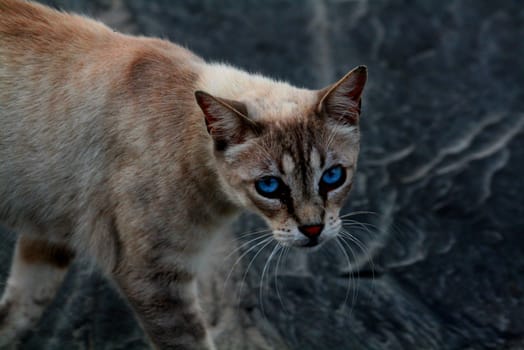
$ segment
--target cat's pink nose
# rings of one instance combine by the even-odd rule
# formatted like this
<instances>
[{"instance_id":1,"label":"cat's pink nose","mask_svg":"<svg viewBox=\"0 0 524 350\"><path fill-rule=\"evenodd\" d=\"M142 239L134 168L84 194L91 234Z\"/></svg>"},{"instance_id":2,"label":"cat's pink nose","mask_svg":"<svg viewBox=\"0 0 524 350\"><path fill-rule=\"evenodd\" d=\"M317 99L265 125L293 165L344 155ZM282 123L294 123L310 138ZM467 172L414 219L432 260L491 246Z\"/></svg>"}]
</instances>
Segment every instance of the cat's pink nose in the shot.
<instances>
[{"instance_id":1,"label":"cat's pink nose","mask_svg":"<svg viewBox=\"0 0 524 350\"><path fill-rule=\"evenodd\" d=\"M314 225L303 225L298 227L299 231L301 232L308 237L314 237L318 236L321 232L324 226L323 224L316 224Z\"/></svg>"}]
</instances>

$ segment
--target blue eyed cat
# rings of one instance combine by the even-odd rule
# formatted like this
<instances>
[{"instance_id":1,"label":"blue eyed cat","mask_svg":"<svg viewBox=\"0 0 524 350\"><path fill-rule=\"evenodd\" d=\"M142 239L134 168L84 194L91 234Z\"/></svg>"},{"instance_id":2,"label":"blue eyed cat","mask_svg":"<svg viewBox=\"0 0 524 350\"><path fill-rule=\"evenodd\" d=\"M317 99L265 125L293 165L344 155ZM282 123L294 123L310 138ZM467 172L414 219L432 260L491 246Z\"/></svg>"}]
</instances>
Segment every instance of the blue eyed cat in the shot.
<instances>
[{"instance_id":1,"label":"blue eyed cat","mask_svg":"<svg viewBox=\"0 0 524 350\"><path fill-rule=\"evenodd\" d=\"M359 150L359 127L360 102L367 75L366 67L357 67L333 85L318 91L299 88L220 64L210 64L183 48L163 40L122 35L90 19L53 10L37 4L15 0L0 0L0 222L19 234L11 270L0 304L0 344L7 344L34 326L43 310L52 299L75 255L95 260L129 302L154 346L163 349L214 349L213 342L198 311L195 278L206 268L206 254L214 239L223 233L239 211L245 208L261 215L273 231L274 238L282 244L308 250L336 236L341 226L339 211L351 188Z\"/></svg>"}]
</instances>

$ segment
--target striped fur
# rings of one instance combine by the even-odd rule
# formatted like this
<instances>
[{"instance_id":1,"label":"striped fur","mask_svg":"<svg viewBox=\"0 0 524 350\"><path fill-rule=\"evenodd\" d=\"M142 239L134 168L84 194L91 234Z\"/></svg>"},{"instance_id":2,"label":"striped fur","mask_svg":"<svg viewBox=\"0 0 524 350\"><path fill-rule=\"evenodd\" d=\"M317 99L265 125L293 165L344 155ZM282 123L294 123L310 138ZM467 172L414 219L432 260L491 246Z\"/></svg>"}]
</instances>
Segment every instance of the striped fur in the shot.
<instances>
[{"instance_id":1,"label":"striped fur","mask_svg":"<svg viewBox=\"0 0 524 350\"><path fill-rule=\"evenodd\" d=\"M337 214L350 189L359 151L358 120L361 94L366 78L365 68L355 69L334 85L320 91L302 89L223 65L208 63L183 48L163 40L122 35L93 20L53 10L34 3L17 0L0 0L0 207L0 222L20 234L7 286L0 303L0 345L9 343L34 326L45 305L51 300L75 255L95 260L128 299L155 347L163 349L210 349L215 348L198 310L195 279L206 269L206 259L215 240L244 207L265 217L279 243L303 247L305 237L297 230L300 225L322 222L325 226L318 242L335 237L341 225ZM266 175L279 176L287 186L280 199L268 199L255 192L254 181ZM325 170L338 163L348 172L343 185L327 194L319 190L319 179Z\"/></svg>"}]
</instances>

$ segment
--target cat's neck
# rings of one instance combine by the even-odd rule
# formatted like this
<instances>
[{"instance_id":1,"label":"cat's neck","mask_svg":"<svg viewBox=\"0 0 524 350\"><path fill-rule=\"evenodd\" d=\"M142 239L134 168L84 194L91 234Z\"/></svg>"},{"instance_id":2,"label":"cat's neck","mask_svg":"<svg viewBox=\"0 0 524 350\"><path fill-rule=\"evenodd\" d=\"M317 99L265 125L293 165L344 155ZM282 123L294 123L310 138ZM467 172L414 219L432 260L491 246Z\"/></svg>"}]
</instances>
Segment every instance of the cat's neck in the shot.
<instances>
[{"instance_id":1,"label":"cat's neck","mask_svg":"<svg viewBox=\"0 0 524 350\"><path fill-rule=\"evenodd\" d=\"M242 209L242 205L232 194L233 192L221 177L217 165L213 150L213 146L208 137L205 138L199 134L188 149L186 156L179 163L180 169L178 183L183 185L178 191L185 193L185 198L183 207L187 217L194 222L206 222L206 224L213 225L232 219L238 215Z\"/></svg>"}]
</instances>

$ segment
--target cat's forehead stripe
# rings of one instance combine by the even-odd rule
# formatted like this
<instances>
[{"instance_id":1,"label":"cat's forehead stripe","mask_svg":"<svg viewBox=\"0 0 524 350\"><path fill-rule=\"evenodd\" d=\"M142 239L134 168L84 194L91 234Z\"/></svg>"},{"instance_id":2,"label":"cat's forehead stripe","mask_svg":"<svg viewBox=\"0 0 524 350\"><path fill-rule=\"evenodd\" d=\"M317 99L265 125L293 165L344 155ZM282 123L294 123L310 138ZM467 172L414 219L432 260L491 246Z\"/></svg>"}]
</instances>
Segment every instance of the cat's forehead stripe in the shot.
<instances>
[{"instance_id":1,"label":"cat's forehead stripe","mask_svg":"<svg viewBox=\"0 0 524 350\"><path fill-rule=\"evenodd\" d=\"M282 168L284 173L287 174L291 174L293 171L295 167L295 163L292 156L288 153L284 153L283 157L282 158Z\"/></svg>"},{"instance_id":2,"label":"cat's forehead stripe","mask_svg":"<svg viewBox=\"0 0 524 350\"><path fill-rule=\"evenodd\" d=\"M311 167L315 170L319 168L321 168L321 158L319 153L316 147L312 147L310 156L311 162Z\"/></svg>"},{"instance_id":3,"label":"cat's forehead stripe","mask_svg":"<svg viewBox=\"0 0 524 350\"><path fill-rule=\"evenodd\" d=\"M300 138L297 143L297 149L298 163L300 167L300 176L302 180L302 184L303 186L302 191L304 195L308 195L309 179L309 153L310 145L309 140L305 140L301 142ZM304 144L305 141L308 144Z\"/></svg>"}]
</instances>

